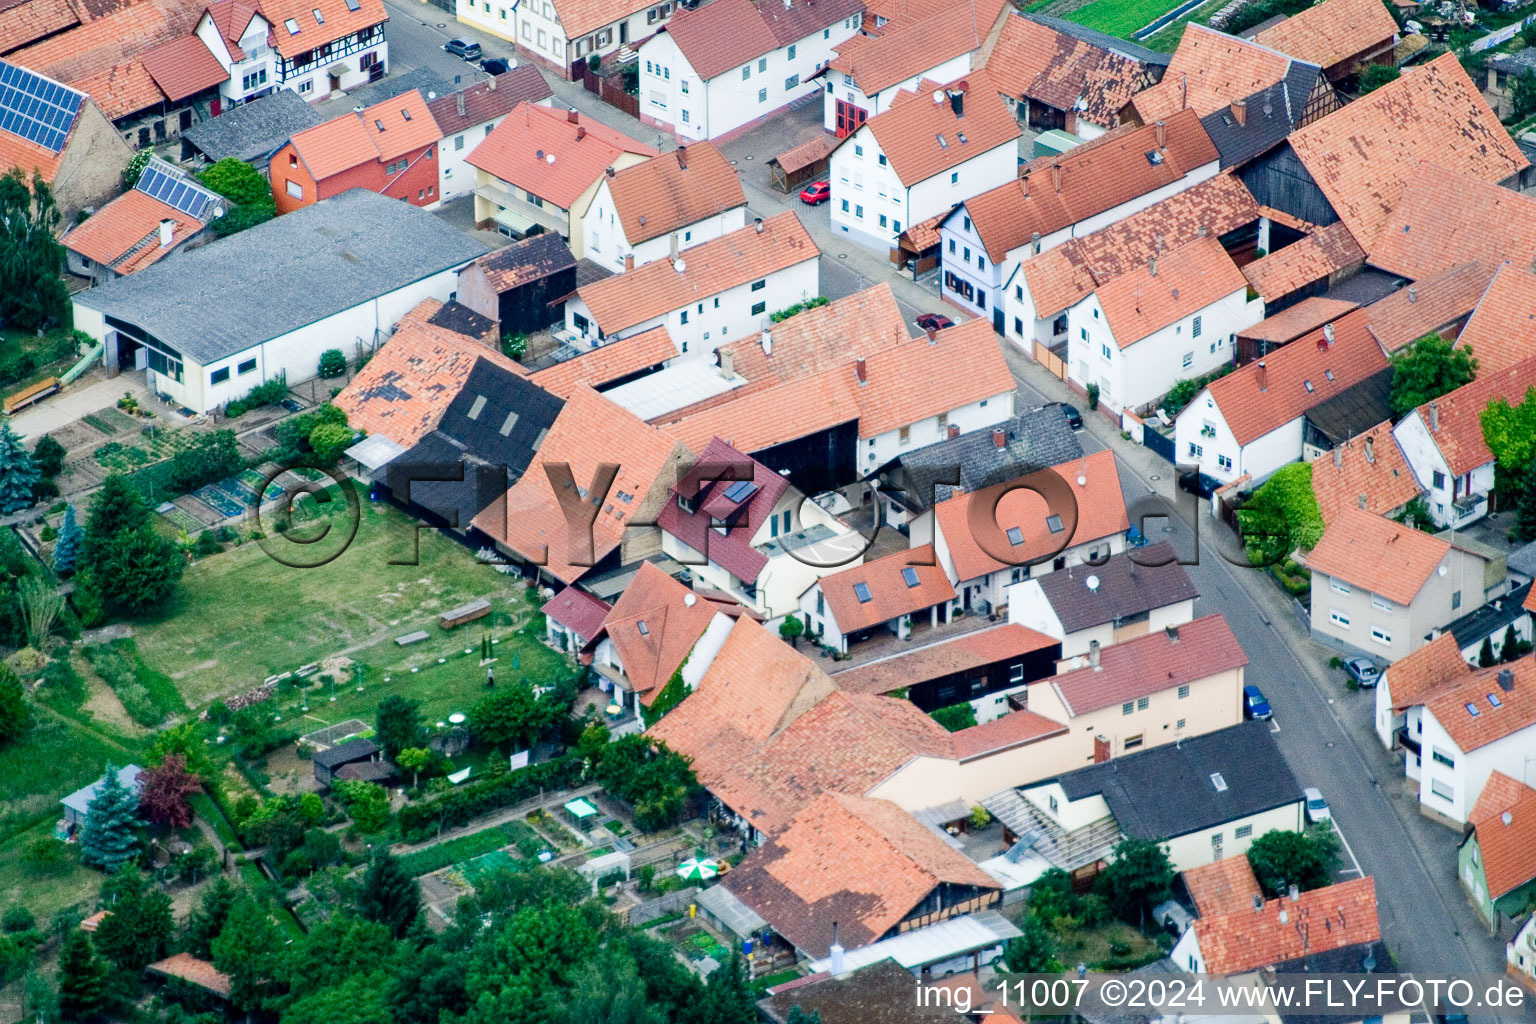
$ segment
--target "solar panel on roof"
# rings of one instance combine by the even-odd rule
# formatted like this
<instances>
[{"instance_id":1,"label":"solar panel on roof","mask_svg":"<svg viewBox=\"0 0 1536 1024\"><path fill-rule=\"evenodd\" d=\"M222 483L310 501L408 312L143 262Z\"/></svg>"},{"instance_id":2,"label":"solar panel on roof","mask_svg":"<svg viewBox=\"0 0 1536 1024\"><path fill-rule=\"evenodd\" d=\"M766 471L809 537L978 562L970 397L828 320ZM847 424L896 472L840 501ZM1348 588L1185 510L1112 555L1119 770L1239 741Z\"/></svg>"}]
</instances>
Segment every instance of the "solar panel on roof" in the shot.
<instances>
[{"instance_id":1,"label":"solar panel on roof","mask_svg":"<svg viewBox=\"0 0 1536 1024\"><path fill-rule=\"evenodd\" d=\"M734 503L739 504L756 491L756 485L751 481L735 481L725 492L725 498Z\"/></svg>"},{"instance_id":2,"label":"solar panel on roof","mask_svg":"<svg viewBox=\"0 0 1536 1024\"><path fill-rule=\"evenodd\" d=\"M136 186L137 190L200 221L205 221L208 208L212 201L211 195L174 174L168 173L164 167L151 163L144 169Z\"/></svg>"},{"instance_id":3,"label":"solar panel on roof","mask_svg":"<svg viewBox=\"0 0 1536 1024\"><path fill-rule=\"evenodd\" d=\"M83 94L11 64L0 62L0 112L0 129L56 152L61 151L84 100Z\"/></svg>"}]
</instances>

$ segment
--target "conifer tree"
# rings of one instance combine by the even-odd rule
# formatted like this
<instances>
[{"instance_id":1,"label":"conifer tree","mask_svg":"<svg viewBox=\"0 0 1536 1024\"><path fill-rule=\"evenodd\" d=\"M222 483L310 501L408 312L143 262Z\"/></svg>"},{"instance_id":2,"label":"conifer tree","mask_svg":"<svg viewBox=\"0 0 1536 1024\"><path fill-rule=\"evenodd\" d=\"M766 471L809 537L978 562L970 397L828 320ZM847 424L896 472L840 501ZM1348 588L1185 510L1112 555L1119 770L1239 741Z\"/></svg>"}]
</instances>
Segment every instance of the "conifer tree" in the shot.
<instances>
[{"instance_id":1,"label":"conifer tree","mask_svg":"<svg viewBox=\"0 0 1536 1024\"><path fill-rule=\"evenodd\" d=\"M106 1000L106 979L109 966L96 952L88 934L77 928L71 930L63 945L59 959L59 1011L64 1020L79 1021L91 1018L103 1008Z\"/></svg>"},{"instance_id":2,"label":"conifer tree","mask_svg":"<svg viewBox=\"0 0 1536 1024\"><path fill-rule=\"evenodd\" d=\"M8 423L0 424L0 513L12 513L34 505L33 488L40 477L31 455Z\"/></svg>"},{"instance_id":3,"label":"conifer tree","mask_svg":"<svg viewBox=\"0 0 1536 1024\"><path fill-rule=\"evenodd\" d=\"M63 521L53 551L54 571L63 577L73 573L78 561L83 538L83 532L77 522L73 503L66 507Z\"/></svg>"},{"instance_id":4,"label":"conifer tree","mask_svg":"<svg viewBox=\"0 0 1536 1024\"><path fill-rule=\"evenodd\" d=\"M135 831L141 823L137 816L138 796L122 783L115 767L108 765L103 782L90 803L80 837L81 860L85 865L110 872L132 859L137 853L138 842Z\"/></svg>"},{"instance_id":5,"label":"conifer tree","mask_svg":"<svg viewBox=\"0 0 1536 1024\"><path fill-rule=\"evenodd\" d=\"M420 892L416 880L407 873L398 860L386 853L382 853L373 859L364 878L362 891L359 901L359 910L364 918L387 926L397 939L405 933L420 913Z\"/></svg>"}]
</instances>

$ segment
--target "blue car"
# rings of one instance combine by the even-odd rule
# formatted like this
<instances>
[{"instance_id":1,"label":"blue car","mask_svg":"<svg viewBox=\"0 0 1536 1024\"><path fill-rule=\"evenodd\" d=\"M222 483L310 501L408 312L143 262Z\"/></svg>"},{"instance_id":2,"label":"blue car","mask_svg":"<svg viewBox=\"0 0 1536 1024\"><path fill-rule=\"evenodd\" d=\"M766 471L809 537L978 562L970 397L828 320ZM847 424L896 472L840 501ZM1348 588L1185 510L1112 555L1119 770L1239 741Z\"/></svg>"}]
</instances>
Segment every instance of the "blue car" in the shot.
<instances>
[{"instance_id":1,"label":"blue car","mask_svg":"<svg viewBox=\"0 0 1536 1024\"><path fill-rule=\"evenodd\" d=\"M1244 719L1254 719L1267 720L1271 718L1273 713L1270 705L1258 687L1253 685L1245 685L1243 689L1244 709Z\"/></svg>"}]
</instances>

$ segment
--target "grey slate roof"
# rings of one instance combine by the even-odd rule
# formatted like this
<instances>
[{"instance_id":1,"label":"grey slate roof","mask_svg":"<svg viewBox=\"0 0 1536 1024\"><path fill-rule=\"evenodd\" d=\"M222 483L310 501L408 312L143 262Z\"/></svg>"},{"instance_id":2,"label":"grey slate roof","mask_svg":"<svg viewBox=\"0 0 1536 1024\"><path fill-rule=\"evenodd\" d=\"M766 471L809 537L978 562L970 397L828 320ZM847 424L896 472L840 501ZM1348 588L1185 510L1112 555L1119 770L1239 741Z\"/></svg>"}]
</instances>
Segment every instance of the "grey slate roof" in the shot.
<instances>
[{"instance_id":1,"label":"grey slate roof","mask_svg":"<svg viewBox=\"0 0 1536 1024\"><path fill-rule=\"evenodd\" d=\"M348 93L348 98L353 105L370 106L403 94L413 89L417 91L425 101L450 94L477 81L479 76L471 76L471 81L455 84L427 68L417 68L405 72L393 74Z\"/></svg>"},{"instance_id":2,"label":"grey slate roof","mask_svg":"<svg viewBox=\"0 0 1536 1024\"><path fill-rule=\"evenodd\" d=\"M1027 18L1063 34L1144 64L1167 68L1171 59L1171 54L1152 50L1117 37L1056 17L1039 14L1024 14Z\"/></svg>"},{"instance_id":3,"label":"grey slate roof","mask_svg":"<svg viewBox=\"0 0 1536 1024\"><path fill-rule=\"evenodd\" d=\"M1246 117L1240 125L1227 106L1200 119L1218 153L1222 169L1254 159L1276 146L1298 127L1308 97L1322 71L1318 66L1293 59L1283 80L1246 98Z\"/></svg>"},{"instance_id":4,"label":"grey slate roof","mask_svg":"<svg viewBox=\"0 0 1536 1024\"><path fill-rule=\"evenodd\" d=\"M74 296L75 303L135 325L193 361L206 365L469 261L486 252L486 246L425 210L361 189L354 189L156 264L136 274Z\"/></svg>"},{"instance_id":5,"label":"grey slate roof","mask_svg":"<svg viewBox=\"0 0 1536 1024\"><path fill-rule=\"evenodd\" d=\"M1301 801L1301 788L1287 765L1266 721L1248 722L1085 767L1056 778L1068 798L1074 800L1101 794L1124 835L1147 840L1171 839ZM1219 774L1223 788L1218 789L1214 776Z\"/></svg>"},{"instance_id":6,"label":"grey slate roof","mask_svg":"<svg viewBox=\"0 0 1536 1024\"><path fill-rule=\"evenodd\" d=\"M1528 579L1536 579L1536 541L1532 541L1510 552L1507 557L1506 564L1508 571L1513 574L1517 574Z\"/></svg>"},{"instance_id":7,"label":"grey slate roof","mask_svg":"<svg viewBox=\"0 0 1536 1024\"><path fill-rule=\"evenodd\" d=\"M959 466L959 486L970 493L1026 475L1044 467L1059 465L1083 457L1083 449L1059 407L1048 406L1024 413L1000 427L1006 435L1005 448L997 448L992 430L973 431L903 454L888 474L889 487L902 489L891 497L916 514L928 509L931 501L944 501L953 496L954 486L935 482L947 476L953 480L953 468Z\"/></svg>"},{"instance_id":8,"label":"grey slate roof","mask_svg":"<svg viewBox=\"0 0 1536 1024\"><path fill-rule=\"evenodd\" d=\"M474 338L480 338L497 327L497 323L455 300L445 303L428 319L428 323Z\"/></svg>"},{"instance_id":9,"label":"grey slate roof","mask_svg":"<svg viewBox=\"0 0 1536 1024\"><path fill-rule=\"evenodd\" d=\"M107 776L105 776L65 797L60 801L64 806L82 815L88 812L89 805L105 782ZM142 788L139 780L143 769L131 763L117 770L118 781L123 787L137 791Z\"/></svg>"},{"instance_id":10,"label":"grey slate roof","mask_svg":"<svg viewBox=\"0 0 1536 1024\"><path fill-rule=\"evenodd\" d=\"M1503 54L1491 57L1487 61L1487 66L1494 70L1510 74L1519 75L1528 71L1536 73L1536 47L1527 47L1514 53Z\"/></svg>"},{"instance_id":11,"label":"grey slate roof","mask_svg":"<svg viewBox=\"0 0 1536 1024\"><path fill-rule=\"evenodd\" d=\"M1385 369L1308 410L1304 416L1318 430L1335 443L1343 442L1393 417L1390 402L1391 369Z\"/></svg>"},{"instance_id":12,"label":"grey slate roof","mask_svg":"<svg viewBox=\"0 0 1536 1024\"><path fill-rule=\"evenodd\" d=\"M1443 631L1453 635L1459 647L1465 648L1488 637L1500 635L1510 625L1526 614L1523 604L1533 586L1530 581L1502 596L1484 604L1446 626Z\"/></svg>"},{"instance_id":13,"label":"grey slate roof","mask_svg":"<svg viewBox=\"0 0 1536 1024\"><path fill-rule=\"evenodd\" d=\"M183 140L191 144L211 161L231 157L250 162L268 157L297 133L321 123L326 120L294 91L281 89L266 97L227 109L219 116L195 125L182 134Z\"/></svg>"},{"instance_id":14,"label":"grey slate roof","mask_svg":"<svg viewBox=\"0 0 1536 1024\"><path fill-rule=\"evenodd\" d=\"M341 765L370 758L379 753L381 748L367 738L355 738L317 752L313 756L313 762L323 767L334 769Z\"/></svg>"},{"instance_id":15,"label":"grey slate roof","mask_svg":"<svg viewBox=\"0 0 1536 1024\"><path fill-rule=\"evenodd\" d=\"M1163 543L1112 556L1101 566L1076 565L1038 577L1037 582L1066 632L1070 633L1149 612L1153 609L1196 598L1198 591L1186 571L1175 559L1171 545ZM1144 563L1168 562L1162 565L1139 564L1131 556Z\"/></svg>"}]
</instances>

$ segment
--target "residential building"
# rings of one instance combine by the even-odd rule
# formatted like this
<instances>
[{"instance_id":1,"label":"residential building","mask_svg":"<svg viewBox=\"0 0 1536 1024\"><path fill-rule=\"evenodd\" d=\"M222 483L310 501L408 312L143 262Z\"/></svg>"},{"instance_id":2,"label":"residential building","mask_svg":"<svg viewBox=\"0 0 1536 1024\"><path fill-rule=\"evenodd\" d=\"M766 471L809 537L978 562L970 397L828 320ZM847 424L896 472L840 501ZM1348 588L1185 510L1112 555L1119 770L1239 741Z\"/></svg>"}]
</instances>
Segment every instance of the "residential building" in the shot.
<instances>
[{"instance_id":1,"label":"residential building","mask_svg":"<svg viewBox=\"0 0 1536 1024\"><path fill-rule=\"evenodd\" d=\"M578 0L540 0L536 2L494 3L490 0L458 0L455 10L457 20L487 34L515 44L518 54L532 59L565 78L579 81L591 57L616 58L657 31L674 14L674 0L621 0L617 3L596 4Z\"/></svg>"},{"instance_id":2,"label":"residential building","mask_svg":"<svg viewBox=\"0 0 1536 1024\"><path fill-rule=\"evenodd\" d=\"M1096 387L1099 402L1111 410L1144 409L1162 397L1180 380L1201 376L1233 361L1236 333L1263 319L1262 302L1248 297L1248 283L1217 238L1207 236L1171 251L1100 285L1094 293L1068 311L1067 377L1080 388Z\"/></svg>"},{"instance_id":3,"label":"residential building","mask_svg":"<svg viewBox=\"0 0 1536 1024\"><path fill-rule=\"evenodd\" d=\"M593 347L664 326L678 344L678 354L705 354L764 325L771 314L820 294L819 249L792 210L703 242L675 258L656 261L582 287L566 303L566 332L573 344Z\"/></svg>"},{"instance_id":4,"label":"residential building","mask_svg":"<svg viewBox=\"0 0 1536 1024\"><path fill-rule=\"evenodd\" d=\"M1514 86L1526 73L1536 73L1536 48L1528 46L1511 53L1496 53L1488 59L1478 82L1484 97L1501 120L1515 117Z\"/></svg>"},{"instance_id":5,"label":"residential building","mask_svg":"<svg viewBox=\"0 0 1536 1024\"><path fill-rule=\"evenodd\" d=\"M1478 663L1486 640L1489 650L1495 658L1503 658L1512 627L1516 643L1529 643L1532 638L1532 620L1529 607L1532 587L1529 581L1512 588L1480 605L1447 625L1443 631L1453 637L1465 660L1470 664ZM1502 551L1489 547L1488 555L1498 557L1490 559L1490 568L1502 563ZM1463 537L1461 542L1471 547L1475 543ZM1510 652L1511 658L1519 654L1517 649Z\"/></svg>"},{"instance_id":6,"label":"residential building","mask_svg":"<svg viewBox=\"0 0 1536 1024\"><path fill-rule=\"evenodd\" d=\"M1180 879L1198 917L1207 918L1235 910L1251 908L1255 897L1263 898L1262 889L1245 854L1238 855L1189 869L1180 874Z\"/></svg>"},{"instance_id":7,"label":"residential building","mask_svg":"<svg viewBox=\"0 0 1536 1024\"><path fill-rule=\"evenodd\" d=\"M1388 361L1367 328L1368 312L1356 309L1289 345L1207 384L1175 418L1175 448L1181 464L1195 464L1205 473L1225 484L1245 475L1257 483L1281 467L1333 446L1315 430L1308 430L1307 412L1330 400L1347 394L1379 374L1390 373Z\"/></svg>"},{"instance_id":8,"label":"residential building","mask_svg":"<svg viewBox=\"0 0 1536 1024\"><path fill-rule=\"evenodd\" d=\"M1236 726L1243 721L1242 694L1247 658L1223 616L1214 614L1100 648L1092 645L1086 658L1073 659L1079 666L1030 684L1026 704L1031 711L1067 725L1074 739L1065 763L1088 764L1102 758L1105 743L1112 758Z\"/></svg>"},{"instance_id":9,"label":"residential building","mask_svg":"<svg viewBox=\"0 0 1536 1024\"><path fill-rule=\"evenodd\" d=\"M3 108L7 117L0 119L0 171L19 170L28 177L35 173L50 185L64 223L71 222L82 208L100 206L120 190L123 170L132 154L94 99L85 93L6 61L0 61L0 82L4 82L12 97ZM33 103L52 120L46 125L38 116L18 116L19 109ZM45 104L42 97L51 95L55 99Z\"/></svg>"},{"instance_id":10,"label":"residential building","mask_svg":"<svg viewBox=\"0 0 1536 1024\"><path fill-rule=\"evenodd\" d=\"M1311 574L1311 632L1317 639L1352 651L1394 661L1429 641L1435 631L1461 615L1464 609L1481 605L1488 588L1484 559L1446 540L1356 508L1346 507L1337 513L1314 548L1304 557Z\"/></svg>"},{"instance_id":11,"label":"residential building","mask_svg":"<svg viewBox=\"0 0 1536 1024\"><path fill-rule=\"evenodd\" d=\"M1536 306L1536 276L1529 269L1506 262L1498 267L1455 340L1456 346L1471 351L1477 360L1477 371L1480 376L1507 369L1536 357L1536 326L1532 323L1529 311Z\"/></svg>"},{"instance_id":12,"label":"residential building","mask_svg":"<svg viewBox=\"0 0 1536 1024\"><path fill-rule=\"evenodd\" d=\"M899 93L888 108L850 132L831 154L831 226L866 245L888 250L905 227L942 213L957 204L1012 180L1018 171L1017 140L1022 133L984 70L957 80L921 80L915 91Z\"/></svg>"},{"instance_id":13,"label":"residential building","mask_svg":"<svg viewBox=\"0 0 1536 1024\"><path fill-rule=\"evenodd\" d=\"M501 335L526 334L548 329L563 322L564 299L576 290L578 279L578 261L557 233L546 231L499 249L476 260L460 272L457 290L460 302L498 323Z\"/></svg>"},{"instance_id":14,"label":"residential building","mask_svg":"<svg viewBox=\"0 0 1536 1024\"><path fill-rule=\"evenodd\" d=\"M437 159L439 177L437 187L439 197L444 200L473 191L476 183L476 172L467 159L482 140L488 137L517 105L524 102L546 107L553 106L553 92L534 65L523 65L447 94L428 99L427 106L442 134Z\"/></svg>"},{"instance_id":15,"label":"residential building","mask_svg":"<svg viewBox=\"0 0 1536 1024\"><path fill-rule=\"evenodd\" d=\"M1536 915L1532 915L1512 940L1506 943L1506 970L1529 988L1536 989Z\"/></svg>"},{"instance_id":16,"label":"residential building","mask_svg":"<svg viewBox=\"0 0 1536 1024\"><path fill-rule=\"evenodd\" d=\"M1331 83L1358 75L1371 65L1397 66L1394 50L1398 37L1397 23L1381 0L1326 0L1258 32L1253 38L1254 42L1319 66Z\"/></svg>"},{"instance_id":17,"label":"residential building","mask_svg":"<svg viewBox=\"0 0 1536 1024\"><path fill-rule=\"evenodd\" d=\"M622 169L656 155L656 150L590 118L583 120L574 108L564 112L525 102L517 107L471 151L465 162L475 168L475 217L477 226L517 238L527 237L537 227L564 237L577 259L584 254L584 238L572 226L579 225L607 168Z\"/></svg>"},{"instance_id":18,"label":"residential building","mask_svg":"<svg viewBox=\"0 0 1536 1024\"><path fill-rule=\"evenodd\" d=\"M577 652L595 638L612 610L611 605L573 585L568 585L556 593L541 607L546 623L546 641L560 651Z\"/></svg>"},{"instance_id":19,"label":"residential building","mask_svg":"<svg viewBox=\"0 0 1536 1024\"><path fill-rule=\"evenodd\" d=\"M274 67L277 85L312 101L382 79L390 63L383 25L389 19L382 0L262 0L262 12L271 25L269 41L276 58ZM240 0L227 0L238 7Z\"/></svg>"},{"instance_id":20,"label":"residential building","mask_svg":"<svg viewBox=\"0 0 1536 1024\"><path fill-rule=\"evenodd\" d=\"M98 284L127 276L196 241L207 241L212 234L209 225L225 212L225 200L179 169L155 156L146 164L133 188L66 230L61 240L66 250L67 270Z\"/></svg>"},{"instance_id":21,"label":"residential building","mask_svg":"<svg viewBox=\"0 0 1536 1024\"><path fill-rule=\"evenodd\" d=\"M231 157L250 164L263 174L267 174L270 157L295 135L323 123L324 117L295 92L288 90L275 90L267 95L223 110L220 116L197 123L181 134L181 158L184 162L199 158L212 163Z\"/></svg>"},{"instance_id":22,"label":"residential building","mask_svg":"<svg viewBox=\"0 0 1536 1024\"><path fill-rule=\"evenodd\" d=\"M897 552L818 579L800 596L798 613L806 624L806 634L840 653L848 653L850 646L888 632L905 641L913 637L914 626L925 624L931 629L950 621L954 611L956 595L936 557L933 545L928 544Z\"/></svg>"},{"instance_id":23,"label":"residential building","mask_svg":"<svg viewBox=\"0 0 1536 1024\"><path fill-rule=\"evenodd\" d=\"M607 393L629 382L648 377L678 358L678 350L666 328L657 328L586 352L533 373L530 378L546 389L563 396L581 387L589 387L601 393Z\"/></svg>"},{"instance_id":24,"label":"residential building","mask_svg":"<svg viewBox=\"0 0 1536 1024\"><path fill-rule=\"evenodd\" d=\"M482 244L425 211L363 189L353 190L159 263L129 277L74 295L74 324L104 347L106 366L148 368L149 388L200 414L245 396L257 384L282 376L293 383L314 376L324 350L340 347L351 356L376 348L408 311L427 298L447 299L454 289L458 270L485 251Z\"/></svg>"},{"instance_id":25,"label":"residential building","mask_svg":"<svg viewBox=\"0 0 1536 1024\"><path fill-rule=\"evenodd\" d=\"M1469 664L1459 651L1459 645L1450 633L1442 632L1428 643L1390 664L1384 671L1375 690L1375 727L1379 740L1390 751L1403 748L1405 774L1411 779L1419 779L1422 729L1422 718L1415 713L1413 727L1409 727L1407 712L1421 705L1423 697L1443 685L1455 682L1470 672Z\"/></svg>"},{"instance_id":26,"label":"residential building","mask_svg":"<svg viewBox=\"0 0 1536 1024\"><path fill-rule=\"evenodd\" d=\"M912 545L932 544L962 610L978 614L1001 614L1010 585L1070 566L1102 564L1106 558L1124 552L1130 525L1112 451L1105 450L1041 471L949 498L908 524Z\"/></svg>"},{"instance_id":27,"label":"residential building","mask_svg":"<svg viewBox=\"0 0 1536 1024\"><path fill-rule=\"evenodd\" d=\"M1088 654L1096 643L1100 649L1152 632L1192 621L1197 590L1167 544L1156 544L1111 557L1100 565L1071 566L1010 586L1008 594L1009 620L1061 640L1063 658Z\"/></svg>"},{"instance_id":28,"label":"residential building","mask_svg":"<svg viewBox=\"0 0 1536 1024\"><path fill-rule=\"evenodd\" d=\"M230 0L215 0L203 11L195 29L195 35L225 73L216 102L210 102L210 114L216 114L279 91L279 85L278 64L280 58L272 47L273 24L257 5ZM308 101L318 97L299 97Z\"/></svg>"},{"instance_id":29,"label":"residential building","mask_svg":"<svg viewBox=\"0 0 1536 1024\"><path fill-rule=\"evenodd\" d=\"M940 83L955 82L972 69L972 54L989 52L1009 14L1009 6L996 0L952 0L948 3L928 5L912 15L900 17L878 34L855 35L842 44L825 72L824 127L841 139L853 133L868 120L891 109L902 91L915 89L925 95L924 80Z\"/></svg>"},{"instance_id":30,"label":"residential building","mask_svg":"<svg viewBox=\"0 0 1536 1024\"><path fill-rule=\"evenodd\" d=\"M413 90L365 109L352 111L294 136L273 155L268 170L278 214L285 214L354 188L364 188L414 205L432 208L438 206L438 152L442 134L423 98Z\"/></svg>"},{"instance_id":31,"label":"residential building","mask_svg":"<svg viewBox=\"0 0 1536 1024\"><path fill-rule=\"evenodd\" d=\"M1007 17L985 66L1018 120L1035 131L1062 130L1088 141L1119 125L1121 111L1136 92L1155 81L1167 66L1168 56L1120 39L1100 35L1063 20L1042 15L1030 14Z\"/></svg>"},{"instance_id":32,"label":"residential building","mask_svg":"<svg viewBox=\"0 0 1536 1024\"><path fill-rule=\"evenodd\" d=\"M1218 172L1217 154L1194 112L1180 111L1166 122L1121 131L1092 144L1079 146L1053 159L1038 158L1019 175L992 189L969 198L940 221L943 266L942 297L974 315L992 318L995 331L1005 333L1002 287L1015 274L1020 260L1120 221L1127 216L1205 181Z\"/></svg>"},{"instance_id":33,"label":"residential building","mask_svg":"<svg viewBox=\"0 0 1536 1024\"><path fill-rule=\"evenodd\" d=\"M1262 226L1260 209L1241 182L1233 175L1218 175L1089 234L1069 238L1037 255L1027 255L1004 284L1006 335L1011 342L1042 362L1066 358L1070 309L1091 295L1102 284L1127 274L1160 253L1176 249L1209 235L1221 240L1230 255L1246 261L1259 242Z\"/></svg>"},{"instance_id":34,"label":"residential building","mask_svg":"<svg viewBox=\"0 0 1536 1024\"><path fill-rule=\"evenodd\" d=\"M1271 831L1301 831L1304 826L1302 793L1266 723L1252 721L1088 765L1027 786L1004 789L981 801L1014 839L1035 835L1033 849L1053 865L1081 877L1091 877L1111 858L1114 847L1124 837L1163 843L1175 870L1182 871L1245 853L1255 838Z\"/></svg>"},{"instance_id":35,"label":"residential building","mask_svg":"<svg viewBox=\"0 0 1536 1024\"><path fill-rule=\"evenodd\" d=\"M665 258L676 258L680 252L738 230L746 226L746 198L735 169L714 146L707 141L663 154L620 171L607 170L581 222L587 258L618 273Z\"/></svg>"},{"instance_id":36,"label":"residential building","mask_svg":"<svg viewBox=\"0 0 1536 1024\"><path fill-rule=\"evenodd\" d=\"M1458 853L1458 876L1471 899L1491 929L1519 919L1536 893L1536 789L1499 771L1492 772L1467 819L1472 831L1462 840Z\"/></svg>"},{"instance_id":37,"label":"residential building","mask_svg":"<svg viewBox=\"0 0 1536 1024\"><path fill-rule=\"evenodd\" d=\"M1457 265L1476 261L1491 269L1505 262L1528 265L1536 255L1536 230L1529 219L1536 210L1536 199L1513 189L1463 173L1449 171L1426 159L1413 170L1370 253L1368 262L1374 269L1416 281L1438 275ZM1525 169L1506 180L1511 186L1529 172Z\"/></svg>"},{"instance_id":38,"label":"residential building","mask_svg":"<svg viewBox=\"0 0 1536 1024\"><path fill-rule=\"evenodd\" d=\"M1333 447L1331 452L1312 461L1312 488L1325 524L1332 521L1340 510L1349 507L1359 508L1379 516L1395 516L1406 504L1421 496L1421 491L1403 452L1392 433L1390 418Z\"/></svg>"},{"instance_id":39,"label":"residential building","mask_svg":"<svg viewBox=\"0 0 1536 1024\"><path fill-rule=\"evenodd\" d=\"M1428 508L1438 525L1460 528L1488 514L1495 483L1495 459L1484 438L1481 415L1490 403L1499 400L1517 404L1536 381L1536 359L1529 359L1495 372L1482 374L1466 385L1416 408L1399 421L1393 432L1425 494Z\"/></svg>"},{"instance_id":40,"label":"residential building","mask_svg":"<svg viewBox=\"0 0 1536 1024\"><path fill-rule=\"evenodd\" d=\"M1337 107L1337 98L1327 87L1321 71L1316 65L1293 60L1281 80L1267 84L1246 97L1236 98L1201 117L1201 121L1219 154L1221 169L1235 172L1278 147L1293 131ZM1308 102L1315 95L1316 102Z\"/></svg>"},{"instance_id":41,"label":"residential building","mask_svg":"<svg viewBox=\"0 0 1536 1024\"><path fill-rule=\"evenodd\" d=\"M1169 956L1178 967L1191 973L1224 975L1243 974L1336 951L1363 947L1361 954L1375 947L1381 940L1374 880L1366 876L1299 893L1293 898L1287 894L1267 901L1257 896L1250 905L1196 918ZM1352 970L1359 970L1359 956L1353 961Z\"/></svg>"},{"instance_id":42,"label":"residential building","mask_svg":"<svg viewBox=\"0 0 1536 1024\"><path fill-rule=\"evenodd\" d=\"M864 0L805 0L757 4L749 0L718 0L707 5L683 9L639 47L641 120L656 125L686 140L724 140L737 135L794 102L821 92L820 72L834 59L838 47L857 35L863 18Z\"/></svg>"},{"instance_id":43,"label":"residential building","mask_svg":"<svg viewBox=\"0 0 1536 1024\"><path fill-rule=\"evenodd\" d=\"M1285 235L1272 229L1271 238L1277 248L1243 267L1243 271L1252 289L1264 302L1266 313L1273 314L1309 297L1325 293L1360 269L1365 264L1365 253L1342 221L1313 231L1283 246L1279 244Z\"/></svg>"},{"instance_id":44,"label":"residential building","mask_svg":"<svg viewBox=\"0 0 1536 1024\"><path fill-rule=\"evenodd\" d=\"M1536 768L1530 756L1536 737L1536 660L1525 656L1505 665L1473 670L1450 680L1420 696L1421 704L1408 709L1405 728L1418 745L1418 795L1421 812L1459 827L1466 823L1495 771L1527 785L1536 784Z\"/></svg>"},{"instance_id":45,"label":"residential building","mask_svg":"<svg viewBox=\"0 0 1536 1024\"><path fill-rule=\"evenodd\" d=\"M867 541L791 485L788 480L717 438L706 444L695 462L672 489L672 499L658 512L657 523L663 533L663 553L687 567L695 580L729 595L775 628L798 607L801 594L817 579L845 566L861 564Z\"/></svg>"},{"instance_id":46,"label":"residential building","mask_svg":"<svg viewBox=\"0 0 1536 1024\"><path fill-rule=\"evenodd\" d=\"M992 721L1020 708L1028 684L1053 674L1060 654L1060 641L1017 624L1002 624L963 634L836 673L832 682L845 692L881 695L900 693L925 712L968 702L979 723Z\"/></svg>"},{"instance_id":47,"label":"residential building","mask_svg":"<svg viewBox=\"0 0 1536 1024\"><path fill-rule=\"evenodd\" d=\"M1469 261L1421 279L1370 304L1369 330L1388 354L1399 352L1421 337L1434 333L1449 341L1456 341L1468 323L1471 314L1489 288L1496 268L1476 261ZM1479 371L1501 368L1490 364L1501 360L1495 352L1487 351L1488 360L1479 359ZM1485 337L1478 353L1481 357L1493 340Z\"/></svg>"},{"instance_id":48,"label":"residential building","mask_svg":"<svg viewBox=\"0 0 1536 1024\"><path fill-rule=\"evenodd\" d=\"M1178 110L1192 109L1202 117L1243 102L1266 88L1284 83L1290 86L1296 63L1309 66L1310 87L1288 98L1290 103L1299 105L1303 112L1299 120L1303 125L1338 108L1340 100L1318 65L1266 46L1222 33L1197 22L1188 23L1159 83L1133 95L1121 117L1147 124L1169 117Z\"/></svg>"}]
</instances>

